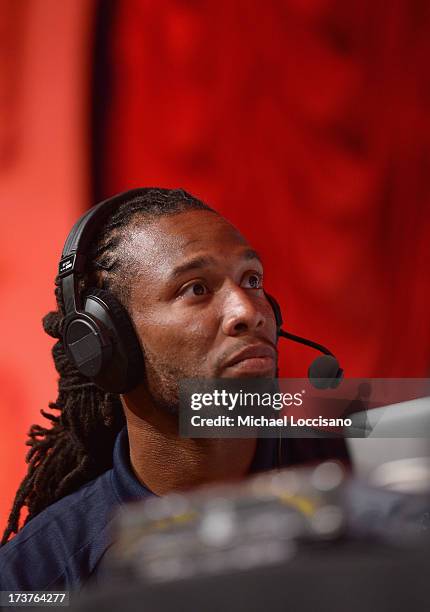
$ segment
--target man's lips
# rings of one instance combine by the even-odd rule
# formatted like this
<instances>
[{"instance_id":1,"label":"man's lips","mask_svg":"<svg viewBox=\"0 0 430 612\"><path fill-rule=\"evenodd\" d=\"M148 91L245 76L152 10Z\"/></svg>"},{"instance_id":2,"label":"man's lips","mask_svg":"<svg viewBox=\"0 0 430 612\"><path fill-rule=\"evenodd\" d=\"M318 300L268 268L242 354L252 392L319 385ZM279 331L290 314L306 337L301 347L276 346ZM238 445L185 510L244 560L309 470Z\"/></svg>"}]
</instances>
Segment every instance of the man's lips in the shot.
<instances>
[{"instance_id":1,"label":"man's lips","mask_svg":"<svg viewBox=\"0 0 430 612\"><path fill-rule=\"evenodd\" d=\"M261 359L262 365L266 360L269 365L271 361L275 361L277 354L274 348L266 344L259 343L247 346L242 349L229 358L223 365L224 368L232 367L247 360L256 360Z\"/></svg>"}]
</instances>

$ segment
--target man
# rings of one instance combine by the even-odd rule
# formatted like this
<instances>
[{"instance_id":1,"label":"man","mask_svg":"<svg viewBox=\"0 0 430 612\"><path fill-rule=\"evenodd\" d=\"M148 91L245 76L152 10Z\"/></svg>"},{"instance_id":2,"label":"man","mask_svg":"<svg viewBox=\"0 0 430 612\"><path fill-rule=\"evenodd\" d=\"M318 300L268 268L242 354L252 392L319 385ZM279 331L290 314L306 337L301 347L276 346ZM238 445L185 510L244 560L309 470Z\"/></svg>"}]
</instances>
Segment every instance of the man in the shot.
<instances>
[{"instance_id":1,"label":"man","mask_svg":"<svg viewBox=\"0 0 430 612\"><path fill-rule=\"evenodd\" d=\"M235 228L214 211L182 190L144 189L128 192L98 231L79 282L79 292L84 296L90 287L97 287L131 322L144 356L138 384L123 394L106 393L78 371L64 345L63 332L66 310L61 279L57 278L56 296L59 309L44 318L45 331L58 340L52 352L60 376L58 401L49 405L60 414L41 412L53 424L50 429L35 424L30 431L29 472L18 490L0 551L0 590L78 589L97 576L101 560L112 542L110 527L114 510L125 502L214 482L235 480L255 471L279 466L278 446L271 440L258 442L254 439L184 439L177 436L178 380L193 377L275 377L277 369L276 326L274 312L263 290L263 266L257 254ZM327 456L320 441L312 441L312 454L292 456L292 441L284 463ZM23 507L29 509L25 526L19 531L20 512ZM13 532L20 533L8 542Z\"/></svg>"}]
</instances>

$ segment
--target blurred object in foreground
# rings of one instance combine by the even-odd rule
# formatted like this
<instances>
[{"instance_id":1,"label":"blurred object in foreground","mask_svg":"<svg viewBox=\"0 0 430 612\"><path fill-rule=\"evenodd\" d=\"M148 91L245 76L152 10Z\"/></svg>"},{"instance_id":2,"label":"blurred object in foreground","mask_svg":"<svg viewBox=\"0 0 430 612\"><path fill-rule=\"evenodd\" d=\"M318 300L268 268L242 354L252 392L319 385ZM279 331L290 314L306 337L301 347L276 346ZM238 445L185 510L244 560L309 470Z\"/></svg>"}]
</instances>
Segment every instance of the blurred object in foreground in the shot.
<instances>
[{"instance_id":1,"label":"blurred object in foreground","mask_svg":"<svg viewBox=\"0 0 430 612\"><path fill-rule=\"evenodd\" d=\"M324 462L313 468L290 469L262 474L235 486L217 486L186 494L175 494L129 505L117 519L118 536L104 559L104 575L79 598L74 599L73 612L103 612L121 606L121 611L171 612L211 612L245 610L255 612L270 609L299 609L303 612L360 612L371 609L386 612L423 610L430 608L430 594L428 590L427 564L430 539L429 519L430 494L412 495L374 487L363 481L347 477L338 463Z\"/></svg>"},{"instance_id":2,"label":"blurred object in foreground","mask_svg":"<svg viewBox=\"0 0 430 612\"><path fill-rule=\"evenodd\" d=\"M166 583L143 584L136 581L120 587L108 584L79 599L72 598L71 612L108 612L119 609L123 612L217 612L236 612L241 609L250 612L265 612L269 610L299 610L303 612L361 612L371 610L382 612L419 612L430 609L430 592L428 588L428 549L423 546L401 552L392 547L387 547L372 543L357 542L324 548L308 549L289 562L247 570Z\"/></svg>"},{"instance_id":3,"label":"blurred object in foreground","mask_svg":"<svg viewBox=\"0 0 430 612\"><path fill-rule=\"evenodd\" d=\"M378 468L381 478L365 480L347 478L343 466L330 460L313 467L303 467L260 474L240 484L208 487L191 493L177 493L132 504L117 516L115 543L105 558L105 576L122 584L129 579L148 584L185 580L237 571L244 571L287 563L307 551L333 548L340 541L348 543L363 541L368 545L378 543L400 550L412 549L429 534L430 494L429 462L413 466L405 465L398 475L394 475L391 463L381 464ZM405 479L414 479L408 491L394 482L397 478L402 485ZM387 472L391 479L387 485Z\"/></svg>"},{"instance_id":4,"label":"blurred object in foreground","mask_svg":"<svg viewBox=\"0 0 430 612\"><path fill-rule=\"evenodd\" d=\"M417 457L415 458L403 459L387 462L374 470L372 477L372 482L376 485L391 490L412 493L424 493L430 491L430 459L427 457Z\"/></svg>"},{"instance_id":5,"label":"blurred object in foreground","mask_svg":"<svg viewBox=\"0 0 430 612\"><path fill-rule=\"evenodd\" d=\"M118 518L118 540L111 552L110 561L114 574L157 582L250 569L289 560L296 553L297 543L335 539L343 532L344 515L341 505L341 491L344 480L344 470L335 462L326 462L313 469L288 470L260 475L236 486L209 487L189 494L173 494L130 505Z\"/></svg>"}]
</instances>

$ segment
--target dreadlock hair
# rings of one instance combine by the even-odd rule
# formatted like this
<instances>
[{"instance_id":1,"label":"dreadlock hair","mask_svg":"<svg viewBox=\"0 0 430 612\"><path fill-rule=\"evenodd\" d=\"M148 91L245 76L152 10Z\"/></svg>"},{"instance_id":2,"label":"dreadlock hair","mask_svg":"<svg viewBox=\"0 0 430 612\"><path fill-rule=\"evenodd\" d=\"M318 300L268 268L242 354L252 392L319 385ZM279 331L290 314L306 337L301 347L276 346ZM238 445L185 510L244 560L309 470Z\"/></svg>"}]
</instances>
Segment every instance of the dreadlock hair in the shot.
<instances>
[{"instance_id":1,"label":"dreadlock hair","mask_svg":"<svg viewBox=\"0 0 430 612\"><path fill-rule=\"evenodd\" d=\"M27 507L28 511L24 525L48 506L95 478L112 467L112 455L115 438L126 423L119 395L105 392L83 376L67 356L62 338L62 332L65 313L60 278L55 278L57 310L48 313L43 319L43 326L46 333L57 340L52 350L55 366L59 375L57 401L49 403L49 408L60 414L54 414L41 409L41 413L51 424L50 428L35 424L31 426L26 443L30 448L27 454L28 471L17 491L0 546L7 542L11 534L18 532L22 508ZM89 263L86 275L80 282L79 291L82 296L90 286L97 286L109 291L127 308L133 271L127 256L126 243L127 232L133 225L137 227L141 220L150 221L162 216L176 214L188 210L197 209L215 212L205 204L181 189L143 188L125 201L108 217L94 242L94 246L88 258Z\"/></svg>"}]
</instances>

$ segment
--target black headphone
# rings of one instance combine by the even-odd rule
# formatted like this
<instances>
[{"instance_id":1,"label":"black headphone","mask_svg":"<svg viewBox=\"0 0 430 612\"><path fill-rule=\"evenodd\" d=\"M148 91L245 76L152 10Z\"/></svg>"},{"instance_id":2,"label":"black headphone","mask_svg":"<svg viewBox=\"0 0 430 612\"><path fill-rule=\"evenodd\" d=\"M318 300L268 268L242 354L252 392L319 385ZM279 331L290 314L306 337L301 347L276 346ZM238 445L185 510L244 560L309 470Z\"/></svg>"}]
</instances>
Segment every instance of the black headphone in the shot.
<instances>
[{"instance_id":1,"label":"black headphone","mask_svg":"<svg viewBox=\"0 0 430 612\"><path fill-rule=\"evenodd\" d=\"M108 291L97 288L89 288L81 298L79 291L79 281L85 270L87 256L92 240L108 215L123 203L135 197L145 195L152 188L138 188L121 193L94 206L78 219L68 236L63 249L58 274L61 281L65 312L63 328L63 342L69 357L81 374L89 378L104 390L113 393L124 393L133 389L142 380L144 369L144 359L142 349L131 320L126 310ZM267 298L273 308L279 337L283 337L306 345L325 353L311 364L308 374L313 384L322 388L339 386L343 372L333 354L323 346L287 332L281 329L283 322L280 308L275 298L266 293Z\"/></svg>"}]
</instances>

